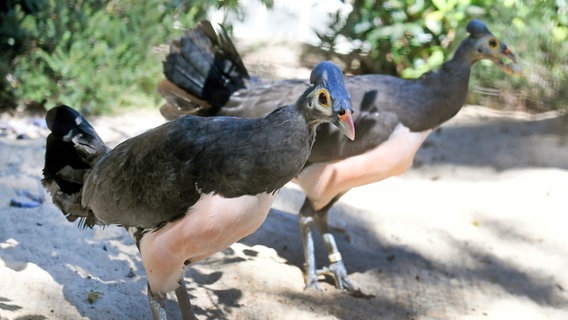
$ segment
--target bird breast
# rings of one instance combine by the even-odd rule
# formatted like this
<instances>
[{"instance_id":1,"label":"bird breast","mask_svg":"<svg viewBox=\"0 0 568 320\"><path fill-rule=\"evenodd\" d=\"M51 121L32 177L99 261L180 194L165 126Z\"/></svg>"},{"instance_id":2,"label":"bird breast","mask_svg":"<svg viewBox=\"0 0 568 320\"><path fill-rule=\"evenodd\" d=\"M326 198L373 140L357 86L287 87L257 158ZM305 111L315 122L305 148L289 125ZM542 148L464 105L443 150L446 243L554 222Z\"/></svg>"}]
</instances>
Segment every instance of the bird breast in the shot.
<instances>
[{"instance_id":1,"label":"bird breast","mask_svg":"<svg viewBox=\"0 0 568 320\"><path fill-rule=\"evenodd\" d=\"M263 193L252 196L244 196L233 198L226 198L212 193L202 195L198 202L188 210L183 218L167 224L156 231L147 233L140 241L140 250L150 285L155 292L165 292L173 290L177 287L177 282L181 276L186 260L192 263L203 259L215 253L226 249L233 243L254 232L266 218L274 197L273 193Z\"/></svg>"}]
</instances>

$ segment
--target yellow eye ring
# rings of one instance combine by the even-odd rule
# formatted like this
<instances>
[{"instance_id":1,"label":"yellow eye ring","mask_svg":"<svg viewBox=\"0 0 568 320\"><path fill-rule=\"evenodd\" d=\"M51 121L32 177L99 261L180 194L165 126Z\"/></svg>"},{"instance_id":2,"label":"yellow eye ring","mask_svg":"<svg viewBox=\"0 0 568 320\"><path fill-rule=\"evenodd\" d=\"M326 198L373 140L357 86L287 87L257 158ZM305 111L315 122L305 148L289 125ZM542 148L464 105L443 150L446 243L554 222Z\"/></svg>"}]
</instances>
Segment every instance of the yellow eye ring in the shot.
<instances>
[{"instance_id":1,"label":"yellow eye ring","mask_svg":"<svg viewBox=\"0 0 568 320\"><path fill-rule=\"evenodd\" d=\"M319 104L324 107L329 107L331 103L330 95L327 89L320 89L317 94Z\"/></svg>"},{"instance_id":2,"label":"yellow eye ring","mask_svg":"<svg viewBox=\"0 0 568 320\"><path fill-rule=\"evenodd\" d=\"M491 49L495 49L499 44L498 40L494 38L489 38L491 39L488 39L487 43L488 45Z\"/></svg>"}]
</instances>

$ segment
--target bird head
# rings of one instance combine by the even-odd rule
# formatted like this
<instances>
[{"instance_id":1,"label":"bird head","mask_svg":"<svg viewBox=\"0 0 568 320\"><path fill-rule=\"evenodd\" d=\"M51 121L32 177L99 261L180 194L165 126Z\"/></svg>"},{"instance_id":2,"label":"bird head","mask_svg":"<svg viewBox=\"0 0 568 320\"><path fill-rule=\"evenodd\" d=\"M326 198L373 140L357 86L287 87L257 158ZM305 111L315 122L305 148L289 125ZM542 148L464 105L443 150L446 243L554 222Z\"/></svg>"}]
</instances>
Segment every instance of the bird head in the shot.
<instances>
[{"instance_id":1,"label":"bird head","mask_svg":"<svg viewBox=\"0 0 568 320\"><path fill-rule=\"evenodd\" d=\"M350 96L345 86L343 74L339 67L327 60L316 65L312 71L310 77L310 82L312 86L308 89L306 97L307 106L314 118L323 121L328 121L335 125L345 136L354 141L355 131L352 116L353 111L350 100Z\"/></svg>"},{"instance_id":2,"label":"bird head","mask_svg":"<svg viewBox=\"0 0 568 320\"><path fill-rule=\"evenodd\" d=\"M491 33L484 23L479 20L473 20L468 23L466 30L470 34L468 41L473 42L473 62L483 59L488 59L496 64L508 74L520 73L522 69L519 65L516 64L516 57L507 47L504 42L501 41Z\"/></svg>"}]
</instances>

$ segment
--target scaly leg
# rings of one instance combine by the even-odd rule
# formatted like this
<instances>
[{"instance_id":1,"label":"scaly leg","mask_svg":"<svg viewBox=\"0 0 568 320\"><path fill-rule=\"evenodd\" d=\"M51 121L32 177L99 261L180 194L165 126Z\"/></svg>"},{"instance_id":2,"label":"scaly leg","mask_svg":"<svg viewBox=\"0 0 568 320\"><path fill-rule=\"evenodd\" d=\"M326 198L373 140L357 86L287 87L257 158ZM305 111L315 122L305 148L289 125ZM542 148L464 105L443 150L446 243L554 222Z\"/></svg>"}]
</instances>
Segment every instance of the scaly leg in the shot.
<instances>
[{"instance_id":1,"label":"scaly leg","mask_svg":"<svg viewBox=\"0 0 568 320\"><path fill-rule=\"evenodd\" d=\"M165 294L161 293L154 293L148 284L147 290L149 303L152 314L154 320L167 320L167 315L164 306L165 298Z\"/></svg>"},{"instance_id":2,"label":"scaly leg","mask_svg":"<svg viewBox=\"0 0 568 320\"><path fill-rule=\"evenodd\" d=\"M299 223L303 241L305 264L305 278L306 288L313 288L322 291L321 287L318 280L319 275L329 276L334 279L336 287L341 290L356 291L349 279L341 254L337 247L334 237L329 230L328 221L328 211L333 205L343 194L339 194L323 208L317 211L313 209L307 197L299 213ZM313 228L314 222L322 237L328 253L329 267L325 267L319 270L316 269L316 263L313 239Z\"/></svg>"},{"instance_id":3,"label":"scaly leg","mask_svg":"<svg viewBox=\"0 0 568 320\"><path fill-rule=\"evenodd\" d=\"M328 253L328 259L330 263L329 267L325 267L317 272L318 275L326 275L331 276L334 280L337 288L343 291L344 290L353 291L354 287L349 279L346 269L342 260L342 256L337 247L334 237L329 230L328 221L328 209L338 200L341 195L339 195L323 208L315 213L314 217L315 223L322 237Z\"/></svg>"},{"instance_id":4,"label":"scaly leg","mask_svg":"<svg viewBox=\"0 0 568 320\"><path fill-rule=\"evenodd\" d=\"M319 284L316 268L315 256L313 238L314 211L311 206L308 199L306 198L304 203L299 212L299 223L300 231L302 236L305 262L304 264L305 270L304 276L306 285L304 289L313 288L319 291L323 291Z\"/></svg>"},{"instance_id":5,"label":"scaly leg","mask_svg":"<svg viewBox=\"0 0 568 320\"><path fill-rule=\"evenodd\" d=\"M184 279L182 275L179 281L179 287L175 291L181 313L184 320L197 320L193 312L192 307L186 287Z\"/></svg>"},{"instance_id":6,"label":"scaly leg","mask_svg":"<svg viewBox=\"0 0 568 320\"><path fill-rule=\"evenodd\" d=\"M182 277L179 282L179 287L175 291L176 296L178 300L178 304L182 315L182 319L187 320L197 320L192 310L192 308L185 284L182 274ZM148 298L152 314L154 320L167 320L167 314L164 305L166 297L164 293L154 293L148 283Z\"/></svg>"}]
</instances>

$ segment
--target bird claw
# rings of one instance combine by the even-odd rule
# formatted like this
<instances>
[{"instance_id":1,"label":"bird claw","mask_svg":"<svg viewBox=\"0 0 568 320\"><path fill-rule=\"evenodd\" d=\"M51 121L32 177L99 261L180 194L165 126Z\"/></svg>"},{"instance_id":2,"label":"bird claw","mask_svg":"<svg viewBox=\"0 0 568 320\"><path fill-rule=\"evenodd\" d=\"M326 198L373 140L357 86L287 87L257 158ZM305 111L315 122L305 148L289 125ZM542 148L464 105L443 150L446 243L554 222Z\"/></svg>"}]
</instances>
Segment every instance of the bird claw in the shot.
<instances>
[{"instance_id":1,"label":"bird claw","mask_svg":"<svg viewBox=\"0 0 568 320\"><path fill-rule=\"evenodd\" d=\"M356 290L353 285L349 279L346 269L342 261L337 261L330 264L329 267L325 267L317 271L317 275L329 276L333 279L335 284L336 288L342 291L349 291L351 292Z\"/></svg>"},{"instance_id":2,"label":"bird claw","mask_svg":"<svg viewBox=\"0 0 568 320\"><path fill-rule=\"evenodd\" d=\"M304 291L305 290L313 289L319 292L324 292L319 283L318 276L318 274L316 273L308 273L305 278L305 283L306 283Z\"/></svg>"}]
</instances>

